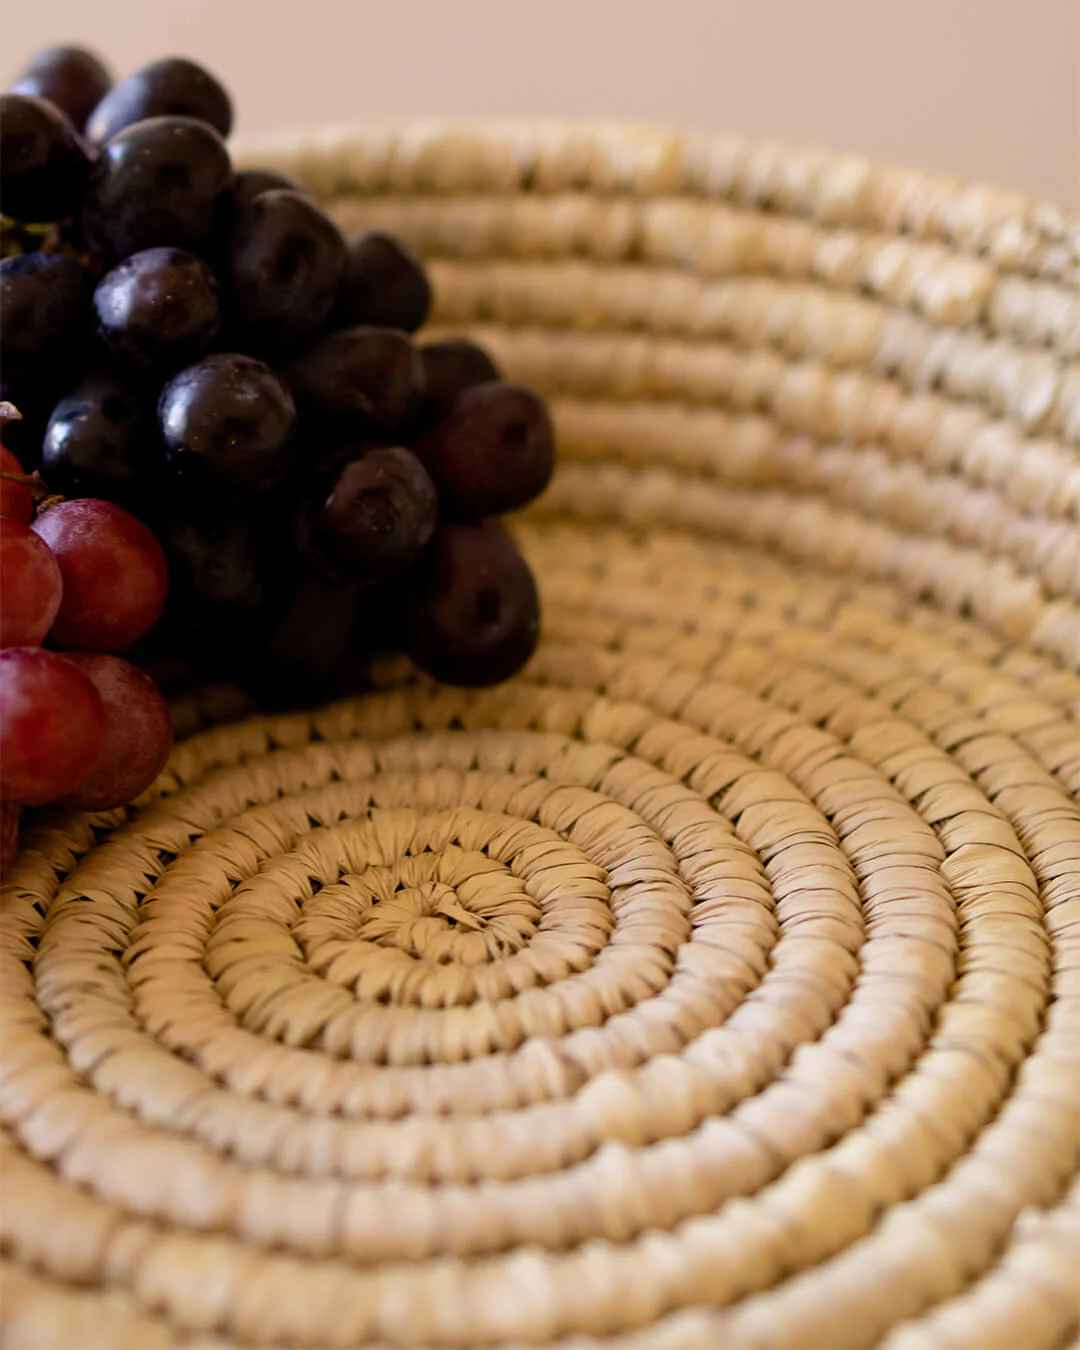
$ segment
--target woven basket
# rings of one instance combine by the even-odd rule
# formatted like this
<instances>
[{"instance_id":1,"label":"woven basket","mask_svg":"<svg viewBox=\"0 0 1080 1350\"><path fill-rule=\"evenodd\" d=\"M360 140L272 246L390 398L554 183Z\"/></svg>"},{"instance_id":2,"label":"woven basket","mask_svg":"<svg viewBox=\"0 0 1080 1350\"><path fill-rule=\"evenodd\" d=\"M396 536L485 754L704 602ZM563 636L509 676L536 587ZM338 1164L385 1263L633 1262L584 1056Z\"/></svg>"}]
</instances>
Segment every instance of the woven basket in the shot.
<instances>
[{"instance_id":1,"label":"woven basket","mask_svg":"<svg viewBox=\"0 0 1080 1350\"><path fill-rule=\"evenodd\" d=\"M522 1345L779 1350L1052 1350L1080 1342L1080 225L1049 206L814 153L624 129L525 127L328 133L251 152L307 181L348 227L388 226L431 259L441 329L477 334L509 372L551 396L563 450L557 483L519 529L543 583L546 640L525 675L492 692L450 692L388 667L378 693L309 715L243 720L235 693L213 689L177 709L184 738L157 788L126 813L45 818L31 831L0 903L0 1344L3 1350Z\"/></svg>"}]
</instances>

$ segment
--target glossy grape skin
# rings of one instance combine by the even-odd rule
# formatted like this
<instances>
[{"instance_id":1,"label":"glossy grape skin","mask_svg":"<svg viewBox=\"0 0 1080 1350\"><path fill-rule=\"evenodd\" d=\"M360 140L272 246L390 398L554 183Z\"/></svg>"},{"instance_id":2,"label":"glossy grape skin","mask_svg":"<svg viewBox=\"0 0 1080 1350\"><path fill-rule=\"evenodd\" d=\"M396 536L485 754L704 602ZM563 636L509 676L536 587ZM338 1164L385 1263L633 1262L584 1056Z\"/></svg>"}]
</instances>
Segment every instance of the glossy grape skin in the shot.
<instances>
[{"instance_id":1,"label":"glossy grape skin","mask_svg":"<svg viewBox=\"0 0 1080 1350\"><path fill-rule=\"evenodd\" d=\"M102 700L105 717L103 744L88 775L81 779L76 788L61 799L61 805L87 810L102 810L125 804L140 795L155 781L168 759L172 744L172 724L168 706L151 677L119 657L95 653L69 653L66 657L88 677Z\"/></svg>"},{"instance_id":2,"label":"glossy grape skin","mask_svg":"<svg viewBox=\"0 0 1080 1350\"><path fill-rule=\"evenodd\" d=\"M360 326L337 331L321 338L289 366L285 373L302 411L317 419L362 431L380 430L391 433L408 423L422 393L422 371L416 350L405 334L382 328Z\"/></svg>"},{"instance_id":3,"label":"glossy grape skin","mask_svg":"<svg viewBox=\"0 0 1080 1350\"><path fill-rule=\"evenodd\" d=\"M197 359L211 345L220 325L220 308L217 282L208 266L193 254L179 249L160 247L140 251L124 259L103 277L93 294L99 334L114 356L136 370L168 372Z\"/></svg>"},{"instance_id":4,"label":"glossy grape skin","mask_svg":"<svg viewBox=\"0 0 1080 1350\"><path fill-rule=\"evenodd\" d=\"M286 175L275 171L261 169L240 170L234 175L233 188L233 197L236 207L241 208L252 201L263 192L275 190L283 190L305 195L305 191L297 182Z\"/></svg>"},{"instance_id":5,"label":"glossy grape skin","mask_svg":"<svg viewBox=\"0 0 1080 1350\"><path fill-rule=\"evenodd\" d=\"M94 108L108 92L111 85L111 75L99 58L88 50L74 46L57 46L38 52L11 88L11 92L46 99L66 115L77 130L81 131Z\"/></svg>"},{"instance_id":6,"label":"glossy grape skin","mask_svg":"<svg viewBox=\"0 0 1080 1350\"><path fill-rule=\"evenodd\" d=\"M389 235L374 231L359 236L349 243L347 261L332 319L335 326L371 325L412 332L419 328L428 316L432 301L431 286L419 261L401 244Z\"/></svg>"},{"instance_id":7,"label":"glossy grape skin","mask_svg":"<svg viewBox=\"0 0 1080 1350\"><path fill-rule=\"evenodd\" d=\"M116 651L128 646L151 628L163 610L168 587L167 565L159 542L143 523L114 503L92 498L63 501L39 515L32 527L50 547L61 569L64 591L52 634L57 643L77 650Z\"/></svg>"},{"instance_id":8,"label":"glossy grape skin","mask_svg":"<svg viewBox=\"0 0 1080 1350\"><path fill-rule=\"evenodd\" d=\"M27 524L32 520L34 512L34 496L29 487L6 479L0 479L0 518L9 518ZM4 446L0 444L0 472L6 475L25 476L24 470L17 456Z\"/></svg>"},{"instance_id":9,"label":"glossy grape skin","mask_svg":"<svg viewBox=\"0 0 1080 1350\"><path fill-rule=\"evenodd\" d=\"M74 258L55 253L31 252L0 261L0 328L5 378L17 381L25 373L38 374L41 367L66 358L89 333L90 276Z\"/></svg>"},{"instance_id":10,"label":"glossy grape skin","mask_svg":"<svg viewBox=\"0 0 1080 1350\"><path fill-rule=\"evenodd\" d=\"M496 520L473 525L441 525L422 565L413 592L406 622L406 649L417 665L438 680L448 684L477 687L498 683L515 673L534 654L539 638L539 599L533 575L509 534Z\"/></svg>"},{"instance_id":11,"label":"glossy grape skin","mask_svg":"<svg viewBox=\"0 0 1080 1350\"><path fill-rule=\"evenodd\" d=\"M75 211L90 168L90 159L78 134L65 115L51 103L43 99L20 94L0 94L0 211L15 219L39 223L61 219Z\"/></svg>"},{"instance_id":12,"label":"glossy grape skin","mask_svg":"<svg viewBox=\"0 0 1080 1350\"><path fill-rule=\"evenodd\" d=\"M232 316L246 347L258 352L284 350L297 347L314 334L327 318L345 267L346 245L336 226L314 203L298 192L271 189L254 197L237 215L226 268Z\"/></svg>"},{"instance_id":13,"label":"glossy grape skin","mask_svg":"<svg viewBox=\"0 0 1080 1350\"><path fill-rule=\"evenodd\" d=\"M20 814L22 810L18 804L0 800L0 881L4 878L18 851Z\"/></svg>"},{"instance_id":14,"label":"glossy grape skin","mask_svg":"<svg viewBox=\"0 0 1080 1350\"><path fill-rule=\"evenodd\" d=\"M294 458L290 440L297 417L291 393L266 364L238 353L217 353L179 372L163 389L159 403L159 419L167 460L175 471L193 483L210 483L233 493L261 492L276 485L288 474Z\"/></svg>"},{"instance_id":15,"label":"glossy grape skin","mask_svg":"<svg viewBox=\"0 0 1080 1350\"><path fill-rule=\"evenodd\" d=\"M441 342L425 344L418 349L423 372L423 387L424 391L421 416L425 423L431 424L445 416L459 395L467 388L501 379L500 373L495 363L484 349L465 339L452 339Z\"/></svg>"},{"instance_id":16,"label":"glossy grape skin","mask_svg":"<svg viewBox=\"0 0 1080 1350\"><path fill-rule=\"evenodd\" d=\"M141 250L162 246L186 249L199 253L208 245L222 212L231 180L231 164L223 140L208 124L188 117L162 116L130 125L107 141L90 174L82 216L83 230L88 244L108 260L117 261Z\"/></svg>"},{"instance_id":17,"label":"glossy grape skin","mask_svg":"<svg viewBox=\"0 0 1080 1350\"><path fill-rule=\"evenodd\" d=\"M95 142L103 142L134 123L162 116L184 116L207 123L223 138L230 134L233 119L231 99L216 77L187 58L171 57L152 62L116 84L95 108L87 126L87 135Z\"/></svg>"},{"instance_id":18,"label":"glossy grape skin","mask_svg":"<svg viewBox=\"0 0 1080 1350\"><path fill-rule=\"evenodd\" d=\"M12 647L0 651L0 793L6 801L38 806L72 791L91 770L104 742L106 718L102 699L86 674L64 656L34 647Z\"/></svg>"},{"instance_id":19,"label":"glossy grape skin","mask_svg":"<svg viewBox=\"0 0 1080 1350\"><path fill-rule=\"evenodd\" d=\"M0 648L38 645L45 637L52 625L61 603L62 585L60 569L48 546L34 533L29 524L0 515L0 583L4 589L0 607Z\"/></svg>"},{"instance_id":20,"label":"glossy grape skin","mask_svg":"<svg viewBox=\"0 0 1080 1350\"><path fill-rule=\"evenodd\" d=\"M531 390L501 381L469 387L459 395L448 414L420 442L417 449L438 486L441 502L451 519L473 520L514 510L534 499L549 484L555 465L554 431L543 402Z\"/></svg>"},{"instance_id":21,"label":"glossy grape skin","mask_svg":"<svg viewBox=\"0 0 1080 1350\"><path fill-rule=\"evenodd\" d=\"M152 493L162 469L162 456L152 406L138 384L125 375L106 370L92 374L59 400L50 418L43 441L41 474L50 491L69 497L99 497L122 502L142 501Z\"/></svg>"},{"instance_id":22,"label":"glossy grape skin","mask_svg":"<svg viewBox=\"0 0 1080 1350\"><path fill-rule=\"evenodd\" d=\"M401 446L373 449L343 469L311 521L311 549L349 576L366 580L380 579L406 571L429 543L437 524L438 502L434 484L415 454Z\"/></svg>"}]
</instances>

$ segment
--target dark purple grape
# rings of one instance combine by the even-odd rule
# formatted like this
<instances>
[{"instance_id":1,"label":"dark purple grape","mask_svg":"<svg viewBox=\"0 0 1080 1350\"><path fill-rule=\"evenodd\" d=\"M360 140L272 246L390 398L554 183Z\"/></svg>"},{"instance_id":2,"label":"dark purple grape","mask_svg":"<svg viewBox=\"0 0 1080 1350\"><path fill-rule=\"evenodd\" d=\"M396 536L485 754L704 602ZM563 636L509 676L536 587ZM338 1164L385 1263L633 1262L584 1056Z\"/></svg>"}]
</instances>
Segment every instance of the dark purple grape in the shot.
<instances>
[{"instance_id":1,"label":"dark purple grape","mask_svg":"<svg viewBox=\"0 0 1080 1350\"><path fill-rule=\"evenodd\" d=\"M305 195L305 191L297 182L286 175L270 170L255 169L238 171L234 176L233 193L235 203L239 207L246 205L263 192L277 190L289 191Z\"/></svg>"},{"instance_id":2,"label":"dark purple grape","mask_svg":"<svg viewBox=\"0 0 1080 1350\"><path fill-rule=\"evenodd\" d=\"M224 196L231 183L231 164L222 138L207 124L189 117L155 117L125 128L107 142L91 172L83 214L83 230L89 246L114 261L148 248L167 246L201 251L207 244L220 217Z\"/></svg>"},{"instance_id":3,"label":"dark purple grape","mask_svg":"<svg viewBox=\"0 0 1080 1350\"><path fill-rule=\"evenodd\" d=\"M515 673L534 654L539 638L539 599L533 575L508 532L496 521L489 520L473 525L445 525L440 527L420 569L406 620L406 648L417 665L443 683L479 687L497 683Z\"/></svg>"},{"instance_id":4,"label":"dark purple grape","mask_svg":"<svg viewBox=\"0 0 1080 1350\"><path fill-rule=\"evenodd\" d=\"M461 393L445 418L424 436L417 449L438 487L442 505L453 519L474 520L519 508L537 496L548 485L554 469L555 449L553 428L542 399L524 387L498 381L474 386Z\"/></svg>"},{"instance_id":5,"label":"dark purple grape","mask_svg":"<svg viewBox=\"0 0 1080 1350\"><path fill-rule=\"evenodd\" d=\"M151 401L128 377L109 371L99 371L90 376L57 403L46 429L42 457L42 475L50 490L71 497L97 497L132 504L152 494L161 470L161 450Z\"/></svg>"},{"instance_id":6,"label":"dark purple grape","mask_svg":"<svg viewBox=\"0 0 1080 1350\"><path fill-rule=\"evenodd\" d=\"M355 431L328 429L318 426L312 427L309 420L301 420L303 430L301 459L305 477L320 484L332 482L345 467L373 450L387 447L390 443L386 433L373 432L369 434Z\"/></svg>"},{"instance_id":7,"label":"dark purple grape","mask_svg":"<svg viewBox=\"0 0 1080 1350\"><path fill-rule=\"evenodd\" d=\"M171 587L157 648L181 655L203 671L235 681L245 678L253 660L259 659L288 598L289 586L298 562L285 531L277 532L262 519L238 514L232 506L184 502L184 513L159 525L159 534L169 562Z\"/></svg>"},{"instance_id":8,"label":"dark purple grape","mask_svg":"<svg viewBox=\"0 0 1080 1350\"><path fill-rule=\"evenodd\" d=\"M429 315L432 299L431 286L418 260L394 238L379 232L370 232L359 236L350 243L345 271L332 318L335 326L371 325L413 332L421 326Z\"/></svg>"},{"instance_id":9,"label":"dark purple grape","mask_svg":"<svg viewBox=\"0 0 1080 1350\"><path fill-rule=\"evenodd\" d=\"M295 409L290 392L267 366L250 356L219 352L181 371L164 387L159 403L159 420L168 461L181 478L197 486L212 485L233 494L265 491L283 480L294 462L291 438L295 421Z\"/></svg>"},{"instance_id":10,"label":"dark purple grape","mask_svg":"<svg viewBox=\"0 0 1080 1350\"><path fill-rule=\"evenodd\" d=\"M402 573L413 563L430 541L436 527L438 502L435 487L422 464L412 452L399 446L374 449L342 469L325 499L304 524L310 549L345 575L374 580Z\"/></svg>"},{"instance_id":11,"label":"dark purple grape","mask_svg":"<svg viewBox=\"0 0 1080 1350\"><path fill-rule=\"evenodd\" d=\"M16 93L0 94L0 211L17 220L48 222L68 216L77 211L81 194L90 168L89 156L78 134L63 112L45 99Z\"/></svg>"},{"instance_id":12,"label":"dark purple grape","mask_svg":"<svg viewBox=\"0 0 1080 1350\"><path fill-rule=\"evenodd\" d=\"M322 575L300 574L283 598L267 637L235 673L264 708L288 708L323 699L337 692L342 692L352 672L348 669L354 623L361 588L355 583L339 582Z\"/></svg>"},{"instance_id":13,"label":"dark purple grape","mask_svg":"<svg viewBox=\"0 0 1080 1350\"><path fill-rule=\"evenodd\" d=\"M85 49L74 46L57 46L39 52L12 86L12 92L46 99L66 115L77 130L82 130L91 112L110 89L111 74L97 56Z\"/></svg>"},{"instance_id":14,"label":"dark purple grape","mask_svg":"<svg viewBox=\"0 0 1080 1350\"><path fill-rule=\"evenodd\" d=\"M156 247L130 255L106 274L95 289L94 302L100 335L113 354L135 369L166 373L198 358L210 345L220 326L220 309L217 283L207 264L192 254L178 248Z\"/></svg>"},{"instance_id":15,"label":"dark purple grape","mask_svg":"<svg viewBox=\"0 0 1080 1350\"><path fill-rule=\"evenodd\" d=\"M18 373L34 365L35 373L48 373L42 365L68 357L89 332L90 277L82 266L72 258L61 254L34 252L5 259L0 263L0 343L6 378L17 379Z\"/></svg>"},{"instance_id":16,"label":"dark purple grape","mask_svg":"<svg viewBox=\"0 0 1080 1350\"><path fill-rule=\"evenodd\" d=\"M227 268L232 309L238 329L256 350L277 350L297 347L313 335L326 319L341 279L346 255L344 240L334 223L305 196L285 189L261 192L241 210L235 224Z\"/></svg>"},{"instance_id":17,"label":"dark purple grape","mask_svg":"<svg viewBox=\"0 0 1080 1350\"><path fill-rule=\"evenodd\" d=\"M202 67L185 58L171 57L155 61L122 80L109 91L94 110L86 130L93 141L104 142L126 127L141 121L162 116L181 116L196 119L208 124L223 137L228 136L232 126L232 108L229 96L218 80Z\"/></svg>"},{"instance_id":18,"label":"dark purple grape","mask_svg":"<svg viewBox=\"0 0 1080 1350\"><path fill-rule=\"evenodd\" d=\"M434 422L446 414L461 392L472 386L502 379L499 370L486 351L465 338L421 345L419 351L424 377L424 393L422 414L425 422Z\"/></svg>"},{"instance_id":19,"label":"dark purple grape","mask_svg":"<svg viewBox=\"0 0 1080 1350\"><path fill-rule=\"evenodd\" d=\"M380 428L389 432L406 424L422 392L422 371L416 350L406 335L386 328L353 327L324 336L289 366L286 375L302 409L313 417L362 430Z\"/></svg>"},{"instance_id":20,"label":"dark purple grape","mask_svg":"<svg viewBox=\"0 0 1080 1350\"><path fill-rule=\"evenodd\" d=\"M220 616L224 626L239 624L246 629L262 620L272 591L263 562L261 541L254 523L229 512L211 510L173 520L162 528L162 541L169 561L171 585L170 610L181 609L187 617Z\"/></svg>"}]
</instances>

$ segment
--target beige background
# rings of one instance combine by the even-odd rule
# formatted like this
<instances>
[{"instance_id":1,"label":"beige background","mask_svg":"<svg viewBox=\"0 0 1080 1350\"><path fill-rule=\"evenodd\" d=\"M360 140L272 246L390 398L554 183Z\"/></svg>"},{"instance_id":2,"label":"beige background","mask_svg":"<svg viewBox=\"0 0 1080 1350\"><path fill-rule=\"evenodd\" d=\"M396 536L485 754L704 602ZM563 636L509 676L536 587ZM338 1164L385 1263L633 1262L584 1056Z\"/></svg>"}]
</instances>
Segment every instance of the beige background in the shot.
<instances>
[{"instance_id":1,"label":"beige background","mask_svg":"<svg viewBox=\"0 0 1080 1350\"><path fill-rule=\"evenodd\" d=\"M137 0L12 0L5 6L0 76L10 78L23 54L46 43L70 38L96 45L124 72L152 56L173 52L192 55L216 69L236 96L242 131L295 124L419 114L617 116L829 145L915 166L987 179L1080 207L1080 0L601 0Z\"/></svg>"}]
</instances>

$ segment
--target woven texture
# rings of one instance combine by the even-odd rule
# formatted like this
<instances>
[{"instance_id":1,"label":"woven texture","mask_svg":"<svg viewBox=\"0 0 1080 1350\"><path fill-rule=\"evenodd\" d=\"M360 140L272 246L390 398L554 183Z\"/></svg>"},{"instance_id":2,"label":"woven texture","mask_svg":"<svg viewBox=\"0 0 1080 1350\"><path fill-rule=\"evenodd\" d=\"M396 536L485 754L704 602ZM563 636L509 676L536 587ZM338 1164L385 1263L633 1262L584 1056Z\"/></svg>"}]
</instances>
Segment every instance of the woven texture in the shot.
<instances>
[{"instance_id":1,"label":"woven texture","mask_svg":"<svg viewBox=\"0 0 1080 1350\"><path fill-rule=\"evenodd\" d=\"M246 720L236 693L210 689L177 709L184 737L157 787L126 813L43 818L28 838L0 903L0 1338L3 1350L496 1345L729 1350L1058 1350L1080 1344L1080 226L1047 206L827 156L612 128L417 129L315 135L251 153L304 179L349 227L389 226L431 260L441 329L478 334L509 371L551 397L563 454L555 485L519 528L545 596L545 642L523 677L490 692L450 692L388 665L374 695L303 715Z\"/></svg>"}]
</instances>

